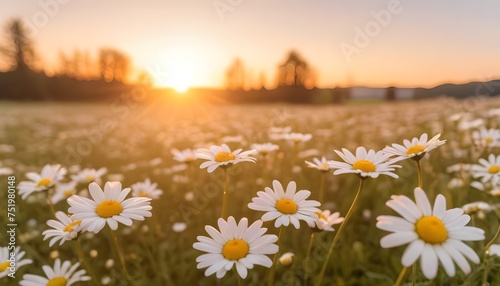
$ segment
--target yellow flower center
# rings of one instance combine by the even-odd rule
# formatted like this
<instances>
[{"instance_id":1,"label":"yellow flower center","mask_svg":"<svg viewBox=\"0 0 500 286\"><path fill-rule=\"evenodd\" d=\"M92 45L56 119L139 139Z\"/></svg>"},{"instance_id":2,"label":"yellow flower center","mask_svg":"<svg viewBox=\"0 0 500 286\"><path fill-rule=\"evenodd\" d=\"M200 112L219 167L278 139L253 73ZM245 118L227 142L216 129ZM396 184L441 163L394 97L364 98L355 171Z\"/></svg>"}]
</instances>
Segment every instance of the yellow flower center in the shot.
<instances>
[{"instance_id":1,"label":"yellow flower center","mask_svg":"<svg viewBox=\"0 0 500 286\"><path fill-rule=\"evenodd\" d=\"M195 160L196 159L190 156L187 156L184 161L187 163L191 162Z\"/></svg>"},{"instance_id":2,"label":"yellow flower center","mask_svg":"<svg viewBox=\"0 0 500 286\"><path fill-rule=\"evenodd\" d=\"M329 166L328 163L323 163L320 167L320 169L326 170L326 168L327 170Z\"/></svg>"},{"instance_id":3,"label":"yellow flower center","mask_svg":"<svg viewBox=\"0 0 500 286\"><path fill-rule=\"evenodd\" d=\"M422 145L414 145L416 146L412 146L406 150L406 155L410 156L411 155L416 155L424 151L426 147Z\"/></svg>"},{"instance_id":4,"label":"yellow flower center","mask_svg":"<svg viewBox=\"0 0 500 286\"><path fill-rule=\"evenodd\" d=\"M230 152L228 152L222 151L215 155L215 161L218 162L225 162L230 161L235 159L235 155Z\"/></svg>"},{"instance_id":5,"label":"yellow flower center","mask_svg":"<svg viewBox=\"0 0 500 286\"><path fill-rule=\"evenodd\" d=\"M475 206L470 206L466 211L467 214L474 214L478 212L479 212L480 208L479 210L479 207L474 205Z\"/></svg>"},{"instance_id":6,"label":"yellow flower center","mask_svg":"<svg viewBox=\"0 0 500 286\"><path fill-rule=\"evenodd\" d=\"M281 199L276 202L275 206L277 210L284 214L294 214L297 212L298 208L297 204L292 200L291 199L283 198L285 199Z\"/></svg>"},{"instance_id":7,"label":"yellow flower center","mask_svg":"<svg viewBox=\"0 0 500 286\"><path fill-rule=\"evenodd\" d=\"M76 191L74 190L68 190L63 192L64 196L68 197L76 193Z\"/></svg>"},{"instance_id":8,"label":"yellow flower center","mask_svg":"<svg viewBox=\"0 0 500 286\"><path fill-rule=\"evenodd\" d=\"M500 172L500 166L498 165L493 165L489 167L488 172L488 173L492 174L496 174L496 173Z\"/></svg>"},{"instance_id":9,"label":"yellow flower center","mask_svg":"<svg viewBox=\"0 0 500 286\"><path fill-rule=\"evenodd\" d=\"M318 218L323 219L326 221L327 219L327 217L320 212L316 212L316 213L318 217Z\"/></svg>"},{"instance_id":10,"label":"yellow flower center","mask_svg":"<svg viewBox=\"0 0 500 286\"><path fill-rule=\"evenodd\" d=\"M141 197L148 197L148 192L141 190L138 192L138 196Z\"/></svg>"},{"instance_id":11,"label":"yellow flower center","mask_svg":"<svg viewBox=\"0 0 500 286\"><path fill-rule=\"evenodd\" d=\"M82 220L77 220L67 225L63 230L63 231L68 232L73 232L73 227L75 227L79 225L80 225L81 221Z\"/></svg>"},{"instance_id":12,"label":"yellow flower center","mask_svg":"<svg viewBox=\"0 0 500 286\"><path fill-rule=\"evenodd\" d=\"M52 278L46 285L47 286L65 286L67 283L67 279L63 277L54 277L56 278Z\"/></svg>"},{"instance_id":13,"label":"yellow flower center","mask_svg":"<svg viewBox=\"0 0 500 286\"><path fill-rule=\"evenodd\" d=\"M85 179L87 182L90 182L94 180L94 176L88 175L90 176L86 176Z\"/></svg>"},{"instance_id":14,"label":"yellow flower center","mask_svg":"<svg viewBox=\"0 0 500 286\"><path fill-rule=\"evenodd\" d=\"M353 165L353 169L362 170L360 171L367 172L374 172L376 169L375 165L370 161L368 160L357 160Z\"/></svg>"},{"instance_id":15,"label":"yellow flower center","mask_svg":"<svg viewBox=\"0 0 500 286\"><path fill-rule=\"evenodd\" d=\"M417 221L416 226L416 231L419 236L424 242L434 244L438 244L444 242L447 238L447 230L442 221L438 218L434 216L424 216Z\"/></svg>"},{"instance_id":16,"label":"yellow flower center","mask_svg":"<svg viewBox=\"0 0 500 286\"><path fill-rule=\"evenodd\" d=\"M47 178L43 178L37 183L37 187L44 187L49 185L52 181L51 179Z\"/></svg>"},{"instance_id":17,"label":"yellow flower center","mask_svg":"<svg viewBox=\"0 0 500 286\"><path fill-rule=\"evenodd\" d=\"M122 205L118 202L113 200L107 200L102 202L97 206L96 211L99 216L103 218L108 218L112 217L121 213L123 209Z\"/></svg>"},{"instance_id":18,"label":"yellow flower center","mask_svg":"<svg viewBox=\"0 0 500 286\"><path fill-rule=\"evenodd\" d=\"M244 240L238 239L232 239L225 244L222 250L222 253L225 258L229 260L238 260L242 258L246 257L249 252L249 246Z\"/></svg>"},{"instance_id":19,"label":"yellow flower center","mask_svg":"<svg viewBox=\"0 0 500 286\"><path fill-rule=\"evenodd\" d=\"M489 144L493 143L493 138L489 137L488 137L484 139L487 144Z\"/></svg>"},{"instance_id":20,"label":"yellow flower center","mask_svg":"<svg viewBox=\"0 0 500 286\"><path fill-rule=\"evenodd\" d=\"M10 266L10 262L6 261L7 262L0 263L0 273L4 271Z\"/></svg>"}]
</instances>

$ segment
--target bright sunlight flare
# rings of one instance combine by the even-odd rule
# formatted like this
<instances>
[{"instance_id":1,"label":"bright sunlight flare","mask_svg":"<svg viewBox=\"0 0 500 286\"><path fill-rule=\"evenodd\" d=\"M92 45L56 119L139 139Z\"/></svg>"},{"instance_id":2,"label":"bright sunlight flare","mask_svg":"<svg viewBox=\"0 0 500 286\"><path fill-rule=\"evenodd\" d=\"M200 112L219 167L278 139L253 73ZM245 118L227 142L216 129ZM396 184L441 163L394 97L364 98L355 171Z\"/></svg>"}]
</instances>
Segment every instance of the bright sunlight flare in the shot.
<instances>
[{"instance_id":1,"label":"bright sunlight flare","mask_svg":"<svg viewBox=\"0 0 500 286\"><path fill-rule=\"evenodd\" d=\"M188 47L184 47L178 46L170 50L168 54L168 58L163 54L159 56L157 62L150 67L149 71L155 85L159 87L166 87L173 88L178 92L184 92L194 85L196 85L197 79L197 71L200 65L199 54L198 52Z\"/></svg>"}]
</instances>

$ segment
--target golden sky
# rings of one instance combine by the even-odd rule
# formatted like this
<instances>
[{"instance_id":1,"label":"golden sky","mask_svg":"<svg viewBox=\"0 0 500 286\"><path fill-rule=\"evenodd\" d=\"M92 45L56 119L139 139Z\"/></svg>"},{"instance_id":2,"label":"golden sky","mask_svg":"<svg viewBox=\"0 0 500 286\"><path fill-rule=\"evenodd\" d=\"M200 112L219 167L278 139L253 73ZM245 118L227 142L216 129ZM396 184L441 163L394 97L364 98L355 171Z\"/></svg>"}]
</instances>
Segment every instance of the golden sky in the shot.
<instances>
[{"instance_id":1,"label":"golden sky","mask_svg":"<svg viewBox=\"0 0 500 286\"><path fill-rule=\"evenodd\" d=\"M312 1L294 0L267 1L263 0L153 0L139 1L125 0L89 1L54 0L24 1L2 0L0 12L0 24L5 24L10 18L19 17L27 23L32 33L38 54L42 56L44 65L49 69L57 66L59 51L71 54L74 49L86 50L94 54L101 47L114 47L125 52L132 58L135 71L146 70L157 75L161 86L200 86L223 87L225 70L236 56L243 60L250 85L257 84L259 75L265 73L268 88L275 83L277 67L291 49L297 50L309 63L317 74L319 87L333 87L337 85L399 86L406 87L424 86L429 87L446 82L462 82L500 78L500 40L498 29L500 25L500 2L455 0L436 1L384 0L367 1L317 0Z\"/></svg>"}]
</instances>

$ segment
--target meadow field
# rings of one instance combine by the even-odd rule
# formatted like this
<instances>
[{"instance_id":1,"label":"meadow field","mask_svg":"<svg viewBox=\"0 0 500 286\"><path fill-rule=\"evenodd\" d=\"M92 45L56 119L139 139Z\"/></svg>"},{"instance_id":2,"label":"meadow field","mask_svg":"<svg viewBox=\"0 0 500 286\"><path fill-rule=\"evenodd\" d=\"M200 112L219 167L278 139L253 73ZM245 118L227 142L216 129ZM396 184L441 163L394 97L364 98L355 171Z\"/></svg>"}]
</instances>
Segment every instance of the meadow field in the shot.
<instances>
[{"instance_id":1,"label":"meadow field","mask_svg":"<svg viewBox=\"0 0 500 286\"><path fill-rule=\"evenodd\" d=\"M59 164L68 171L60 182L69 182L84 169L105 169L105 173L85 183L75 183L75 192L65 194L89 197L89 183L95 181L103 188L107 181L119 181L124 189L149 178L164 193L151 201L152 215L127 227L121 223L115 233L130 277L129 282L119 262L108 226L97 233L83 232L75 239L51 246L42 233L50 228L45 222L55 218L46 197L55 194L55 189L34 192L23 200L18 193L15 199L16 244L32 262L16 270L15 277L0 277L0 285L18 285L25 274L43 275L42 265L53 265L56 258L81 263L80 268L92 273L94 281L78 282L74 285L246 285L263 285L268 279L270 268L257 265L248 271L246 279L240 279L234 267L219 280L215 274L205 276L205 269L197 269L196 258L205 253L192 247L198 236L208 236L205 225L218 229L217 222L221 215L223 188L227 186L227 215L239 220L246 216L250 225L264 214L247 207L258 194L277 180L285 187L291 181L296 181L297 190L310 190L311 196L307 199L321 201L320 209L338 213L345 217L354 200L360 179L356 174L333 175L334 169L323 171L309 167L305 162L324 156L328 160L343 161L334 151L344 148L354 153L359 146L377 151L427 133L430 138L438 134L446 143L425 154L420 161L422 187L432 204L439 193L445 197L447 210L480 201L487 204L466 210L472 219L466 224L484 230L484 240L464 242L478 254L480 263L471 263L471 271L466 275L458 267L453 278L440 266L436 277L428 280L423 274L418 260L401 285L480 285L486 280L491 285L500 285L500 255L485 255L485 247L499 229L500 209L499 186L493 178L490 185L471 175L471 166L491 154L498 156L500 148L481 145L472 135L482 128L500 130L500 98L473 98L465 100L441 99L388 103L382 102L346 105L245 105L147 102L83 103L0 103L0 119L1 225L7 225L7 186L12 182L28 181L27 172L40 172L46 164ZM394 195L404 195L414 200L414 190L419 183L415 160L408 159L393 163L402 166L394 171L398 178L383 175L367 179L349 220L339 236L328 263L322 285L393 285L403 269L401 258L407 245L390 248L381 247L380 239L390 233L377 227L377 216L397 214L385 204ZM313 285L317 279L337 231L316 231L302 221L298 229L289 225L280 236L278 258L288 252L294 253L290 261L276 262L274 285ZM270 142L280 148L267 154L253 153L256 162L243 162L208 173L206 168L201 169L202 159L179 161L174 159L173 150L208 148L226 143L230 149L252 150L252 144ZM68 212L69 202L64 198L54 204L55 211ZM280 233L272 220L263 223L269 235ZM313 135L309 140L294 139L285 135L293 132ZM0 246L6 246L10 237L2 230ZM309 243L314 231L314 244ZM492 178L500 175L492 172ZM500 244L500 238L493 243Z\"/></svg>"}]
</instances>

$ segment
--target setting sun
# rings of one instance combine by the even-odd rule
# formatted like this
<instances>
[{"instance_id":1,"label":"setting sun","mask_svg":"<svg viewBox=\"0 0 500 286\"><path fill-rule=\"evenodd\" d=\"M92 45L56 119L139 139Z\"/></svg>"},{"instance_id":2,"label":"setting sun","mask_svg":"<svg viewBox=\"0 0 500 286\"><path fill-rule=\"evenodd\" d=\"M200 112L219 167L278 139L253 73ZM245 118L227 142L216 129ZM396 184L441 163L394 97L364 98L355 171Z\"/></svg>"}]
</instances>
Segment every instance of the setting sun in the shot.
<instances>
[{"instance_id":1,"label":"setting sun","mask_svg":"<svg viewBox=\"0 0 500 286\"><path fill-rule=\"evenodd\" d=\"M187 47L178 46L167 51L169 52L158 57L158 62L154 64L152 68L150 68L150 73L154 80L156 86L161 87L168 87L173 88L178 92L184 92L197 83L197 66L199 67L198 53L191 48Z\"/></svg>"}]
</instances>

